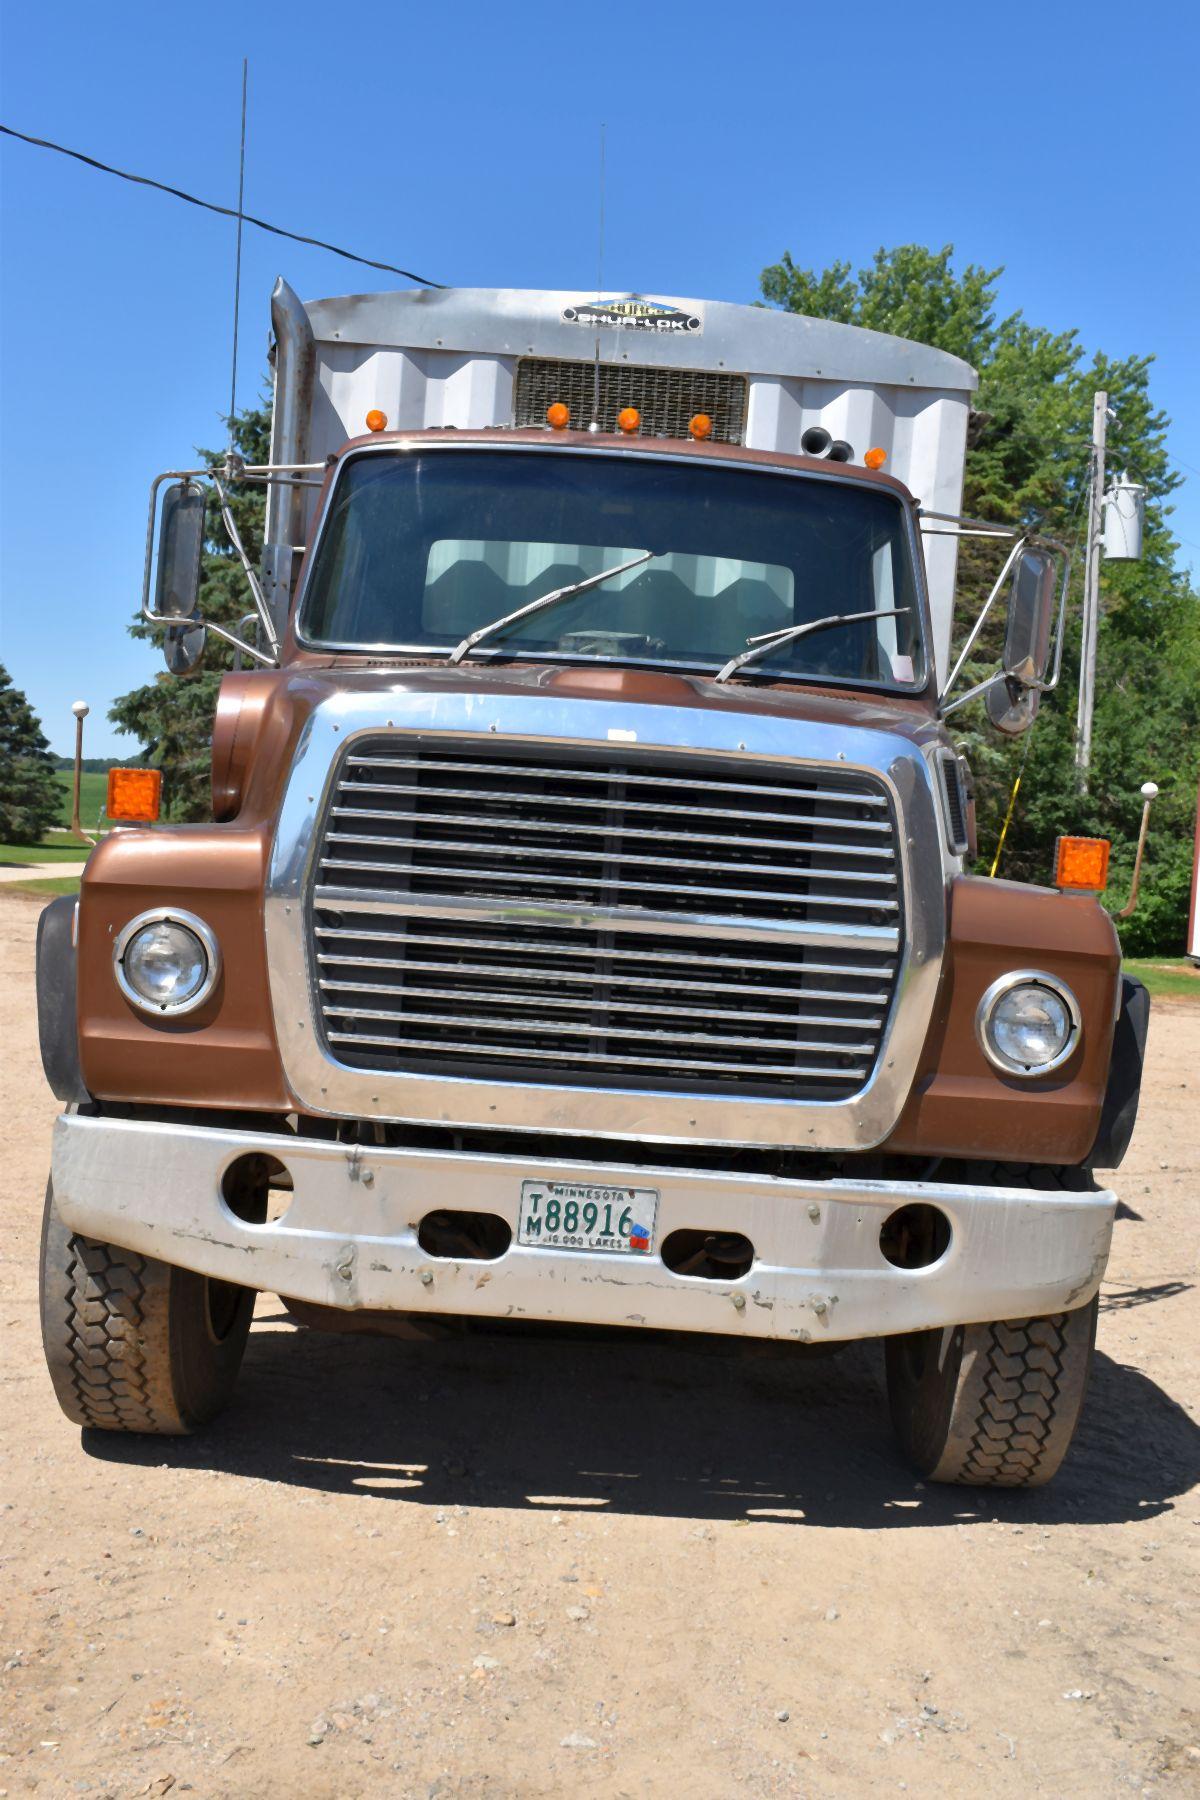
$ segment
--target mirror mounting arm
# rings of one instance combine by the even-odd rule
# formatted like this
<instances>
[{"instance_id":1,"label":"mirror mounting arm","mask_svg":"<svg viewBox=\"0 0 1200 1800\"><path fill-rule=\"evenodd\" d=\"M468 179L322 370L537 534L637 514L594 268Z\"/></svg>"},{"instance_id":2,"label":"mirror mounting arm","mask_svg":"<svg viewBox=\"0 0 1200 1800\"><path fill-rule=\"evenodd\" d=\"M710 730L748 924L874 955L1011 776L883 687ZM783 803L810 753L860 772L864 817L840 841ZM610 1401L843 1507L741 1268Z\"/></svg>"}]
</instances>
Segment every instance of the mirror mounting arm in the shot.
<instances>
[{"instance_id":1,"label":"mirror mounting arm","mask_svg":"<svg viewBox=\"0 0 1200 1800\"><path fill-rule=\"evenodd\" d=\"M235 668L241 666L236 660L237 655L246 655L262 666L273 668L279 667L278 656L265 653L228 630L210 621L205 621L207 630L214 635L234 648L235 652ZM247 615L253 618L258 615Z\"/></svg>"},{"instance_id":2,"label":"mirror mounting arm","mask_svg":"<svg viewBox=\"0 0 1200 1800\"><path fill-rule=\"evenodd\" d=\"M989 677L966 690L948 702L941 702L940 711L943 718L958 710L1007 679L1003 671L997 671Z\"/></svg>"},{"instance_id":3,"label":"mirror mounting arm","mask_svg":"<svg viewBox=\"0 0 1200 1800\"><path fill-rule=\"evenodd\" d=\"M944 702L946 697L953 688L1014 564L1027 540L1023 537L1017 537L965 642L955 665L939 698Z\"/></svg>"},{"instance_id":4,"label":"mirror mounting arm","mask_svg":"<svg viewBox=\"0 0 1200 1800\"><path fill-rule=\"evenodd\" d=\"M272 666L278 665L279 638L255 571L240 538L225 491L216 472L212 470L211 478L217 494L223 524L230 541L241 563L255 603L255 607L271 656L269 660ZM244 467L231 451L224 472L228 480L232 471Z\"/></svg>"},{"instance_id":5,"label":"mirror mounting arm","mask_svg":"<svg viewBox=\"0 0 1200 1800\"><path fill-rule=\"evenodd\" d=\"M156 476L151 484L145 553L141 615L146 624L165 628L168 665L176 674L194 666L203 653L204 632L210 633L265 667L279 667L279 634L263 594L259 579L246 553L221 482L243 481L320 489L328 472L326 463L249 464L235 451L229 452L219 470L209 467L167 471ZM181 482L186 488L210 480L217 492L223 525L245 573L256 606L252 618L261 629L269 654L222 626L201 618L194 606L190 615L158 610L151 597L160 488L167 482ZM200 643L181 649L179 662L172 661L171 644L174 636L198 637Z\"/></svg>"},{"instance_id":6,"label":"mirror mounting arm","mask_svg":"<svg viewBox=\"0 0 1200 1800\"><path fill-rule=\"evenodd\" d=\"M325 472L322 464L248 465L233 451L218 471L210 467L166 471L156 476L151 485L146 538L141 615L146 624L167 628L168 647L173 634L190 628L202 634L205 630L265 667L279 667L279 635L264 598L259 579L246 553L221 482L236 480L320 487L318 472ZM218 496L223 525L245 574L255 602L254 622L260 626L269 649L268 654L222 626L199 617L195 612L186 616L157 610L150 597L155 554L155 530L159 505L159 491L166 482L179 482L189 486L211 480ZM188 663L177 666L168 661L174 673L193 663L202 651L202 637L199 651L191 651Z\"/></svg>"},{"instance_id":7,"label":"mirror mounting arm","mask_svg":"<svg viewBox=\"0 0 1200 1800\"><path fill-rule=\"evenodd\" d=\"M1004 682L1017 681L1022 690L1040 695L1055 690L1060 680L1065 638L1065 616L1071 564L1070 552L1064 544L1043 534L1008 525L919 508L921 526L933 535L988 537L1013 540L1011 548L938 699L943 717ZM1046 548L1062 558L1062 574L1055 616L1053 666L1048 679L1021 680L1002 669L947 703L947 698L956 683L1009 574L1026 548ZM932 529L923 525L925 520L936 522Z\"/></svg>"}]
</instances>

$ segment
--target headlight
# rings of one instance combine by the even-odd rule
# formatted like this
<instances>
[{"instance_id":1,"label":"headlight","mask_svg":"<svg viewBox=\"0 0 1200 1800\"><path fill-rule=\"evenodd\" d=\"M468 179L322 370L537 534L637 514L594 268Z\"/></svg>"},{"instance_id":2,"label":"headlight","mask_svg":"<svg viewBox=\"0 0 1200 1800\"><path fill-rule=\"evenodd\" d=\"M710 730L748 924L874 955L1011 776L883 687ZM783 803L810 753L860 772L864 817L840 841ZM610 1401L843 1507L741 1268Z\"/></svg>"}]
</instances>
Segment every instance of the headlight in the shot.
<instances>
[{"instance_id":1,"label":"headlight","mask_svg":"<svg viewBox=\"0 0 1200 1800\"><path fill-rule=\"evenodd\" d=\"M1044 1075L1061 1065L1075 1049L1081 1035L1081 1019L1078 1005L1069 987L1055 977L1036 971L1015 971L992 984L982 998L977 1015L977 1034L988 1060L1005 1073L1026 1076Z\"/></svg>"},{"instance_id":2,"label":"headlight","mask_svg":"<svg viewBox=\"0 0 1200 1800\"><path fill-rule=\"evenodd\" d=\"M159 1015L177 1016L195 1009L211 994L220 973L219 948L211 929L191 913L160 909L137 916L119 934L114 949L114 967L117 983L128 999L142 1010Z\"/></svg>"}]
</instances>

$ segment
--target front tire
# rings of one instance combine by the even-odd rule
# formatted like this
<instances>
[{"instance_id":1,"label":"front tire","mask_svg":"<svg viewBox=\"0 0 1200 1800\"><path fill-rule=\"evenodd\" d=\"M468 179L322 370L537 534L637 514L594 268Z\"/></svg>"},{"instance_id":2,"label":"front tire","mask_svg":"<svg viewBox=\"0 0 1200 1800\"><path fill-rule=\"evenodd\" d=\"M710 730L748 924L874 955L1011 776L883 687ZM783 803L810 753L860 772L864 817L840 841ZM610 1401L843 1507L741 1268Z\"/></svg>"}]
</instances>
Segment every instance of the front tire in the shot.
<instances>
[{"instance_id":1,"label":"front tire","mask_svg":"<svg viewBox=\"0 0 1200 1800\"><path fill-rule=\"evenodd\" d=\"M61 1219L48 1186L41 1245L41 1316L44 1351L57 1398L66 1417L79 1426L109 1431L170 1435L187 1434L212 1419L226 1404L240 1368L254 1303L254 1292L165 1264L159 1260L72 1233Z\"/></svg>"},{"instance_id":2,"label":"front tire","mask_svg":"<svg viewBox=\"0 0 1200 1800\"><path fill-rule=\"evenodd\" d=\"M1080 1309L1047 1317L952 1327L891 1337L886 1344L887 1384L893 1424L904 1453L920 1474L938 1482L977 1486L1036 1487L1052 1479L1066 1455L1080 1415L1093 1356L1099 1297Z\"/></svg>"}]
</instances>

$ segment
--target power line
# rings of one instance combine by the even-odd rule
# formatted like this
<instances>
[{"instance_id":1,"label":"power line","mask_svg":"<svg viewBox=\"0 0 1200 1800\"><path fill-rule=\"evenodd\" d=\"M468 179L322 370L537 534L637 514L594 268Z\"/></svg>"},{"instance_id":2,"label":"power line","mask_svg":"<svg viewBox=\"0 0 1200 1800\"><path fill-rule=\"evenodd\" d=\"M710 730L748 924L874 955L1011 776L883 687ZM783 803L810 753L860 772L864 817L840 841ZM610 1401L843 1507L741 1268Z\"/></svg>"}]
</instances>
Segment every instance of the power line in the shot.
<instances>
[{"instance_id":1,"label":"power line","mask_svg":"<svg viewBox=\"0 0 1200 1800\"><path fill-rule=\"evenodd\" d=\"M0 133L38 147L64 155L99 171L138 185L158 190L205 210L235 219L239 216L237 210L199 198L173 186L145 176L124 171L81 152L0 124ZM322 240L290 231L248 214L242 214L244 222L268 233L329 252L346 260L398 275L423 287L441 288L445 285L385 262L366 258Z\"/></svg>"}]
</instances>

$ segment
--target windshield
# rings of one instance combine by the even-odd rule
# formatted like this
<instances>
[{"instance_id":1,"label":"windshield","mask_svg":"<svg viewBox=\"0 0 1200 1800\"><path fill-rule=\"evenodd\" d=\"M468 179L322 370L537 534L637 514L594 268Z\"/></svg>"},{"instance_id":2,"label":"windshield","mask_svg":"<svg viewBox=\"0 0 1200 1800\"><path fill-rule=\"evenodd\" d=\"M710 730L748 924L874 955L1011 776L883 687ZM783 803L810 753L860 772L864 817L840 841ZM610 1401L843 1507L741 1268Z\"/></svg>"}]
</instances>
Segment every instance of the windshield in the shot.
<instances>
[{"instance_id":1,"label":"windshield","mask_svg":"<svg viewBox=\"0 0 1200 1800\"><path fill-rule=\"evenodd\" d=\"M654 559L489 634L475 656L583 659L694 668L713 673L755 638L837 613L884 613L781 644L744 673L911 688L925 681L921 631L902 505L892 493L843 481L645 457L465 449L366 454L349 460L337 484L306 583L299 630L305 642L344 649L451 651L471 633L548 594L649 552Z\"/></svg>"}]
</instances>

